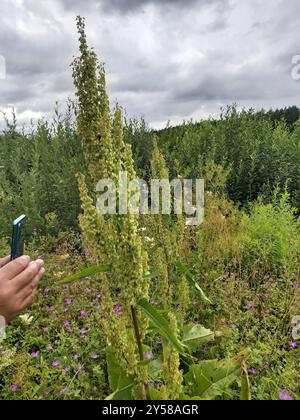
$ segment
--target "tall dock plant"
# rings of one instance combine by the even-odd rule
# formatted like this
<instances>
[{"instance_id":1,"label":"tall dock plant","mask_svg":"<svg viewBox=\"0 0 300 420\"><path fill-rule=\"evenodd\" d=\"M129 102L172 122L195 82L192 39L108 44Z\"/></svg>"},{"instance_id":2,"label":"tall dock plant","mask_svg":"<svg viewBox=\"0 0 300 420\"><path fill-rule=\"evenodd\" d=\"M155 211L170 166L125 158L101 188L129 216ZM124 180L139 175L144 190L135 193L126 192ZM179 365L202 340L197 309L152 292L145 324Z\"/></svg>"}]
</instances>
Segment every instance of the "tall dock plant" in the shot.
<instances>
[{"instance_id":1,"label":"tall dock plant","mask_svg":"<svg viewBox=\"0 0 300 420\"><path fill-rule=\"evenodd\" d=\"M228 372L228 360L216 365L216 361L208 361L205 366L191 365L188 374L184 376L180 369L180 354L187 362L196 360L190 356L203 344L214 340L214 333L199 325L191 324L183 325L185 312L189 305L189 288L187 281L209 302L187 267L180 262L185 233L184 216L173 217L169 215L145 216L145 229L155 242L154 249L148 251L142 237L137 214L101 214L96 207L97 187L100 180L112 179L118 186L120 170L127 172L127 182L136 179L131 147L124 142L122 110L118 104L111 113L106 87L104 64L99 63L96 54L87 44L84 19L77 17L77 26L79 34L80 55L72 64L77 100L76 116L78 132L89 171L89 180L82 174L77 174L83 213L80 217L80 223L84 236L84 240L95 265L59 283L64 284L92 275L98 276L102 302L101 312L97 316L106 339L108 376L113 393L107 398L112 399L150 398L155 399L201 398L214 397L222 394L218 387L218 382L223 381ZM165 161L155 141L151 167L153 179L169 179L169 174ZM148 350L146 354L143 343L148 332L152 337L158 334L162 337L162 354L150 364ZM229 361L232 373L225 386L232 385L244 372L239 360ZM150 284L153 277L158 278L158 286L155 291L162 311L149 303ZM211 377L211 393L195 385L203 383L203 375ZM148 259L151 266L159 271L158 275L149 274ZM150 388L149 381L154 382L154 388ZM132 196L128 192L127 205Z\"/></svg>"},{"instance_id":2,"label":"tall dock plant","mask_svg":"<svg viewBox=\"0 0 300 420\"><path fill-rule=\"evenodd\" d=\"M142 299L148 299L148 281L144 278L148 270L147 263L147 256L142 247L142 243L138 233L138 223L137 216L131 214L121 215L101 215L95 206L96 186L101 179L111 179L118 182L120 169L128 172L128 182L135 177L131 148L123 141L122 113L118 104L112 116L106 89L106 83L104 66L98 62L95 52L88 47L85 31L85 20L78 16L77 21L77 27L79 35L80 55L72 64L74 81L78 105L76 113L78 134L81 140L91 179L95 189L90 192L86 180L82 173L78 175L79 186L83 212L80 218L80 223L84 236L86 244L97 264L111 264L111 272L99 274L99 283L103 299L103 312L99 319L106 337L109 356L130 375L139 378L135 381L136 389L140 389L143 383L147 392L147 368L140 363L144 356L141 341L143 336L146 323L137 309L137 303Z\"/></svg>"}]
</instances>

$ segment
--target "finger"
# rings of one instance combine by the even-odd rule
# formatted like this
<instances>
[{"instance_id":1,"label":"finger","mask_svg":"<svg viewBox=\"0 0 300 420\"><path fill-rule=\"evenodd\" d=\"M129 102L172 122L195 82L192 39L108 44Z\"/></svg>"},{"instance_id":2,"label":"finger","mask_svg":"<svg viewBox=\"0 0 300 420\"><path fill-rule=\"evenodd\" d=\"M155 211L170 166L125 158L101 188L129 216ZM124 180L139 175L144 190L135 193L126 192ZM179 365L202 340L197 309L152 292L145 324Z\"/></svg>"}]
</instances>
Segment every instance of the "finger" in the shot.
<instances>
[{"instance_id":1,"label":"finger","mask_svg":"<svg viewBox=\"0 0 300 420\"><path fill-rule=\"evenodd\" d=\"M24 300L22 304L22 310L26 309L27 307L31 306L35 298L36 293L36 289L32 291Z\"/></svg>"},{"instance_id":2,"label":"finger","mask_svg":"<svg viewBox=\"0 0 300 420\"><path fill-rule=\"evenodd\" d=\"M19 258L6 264L5 266L1 268L1 275L5 278L9 280L13 279L27 268L31 260L29 256L23 256Z\"/></svg>"},{"instance_id":3,"label":"finger","mask_svg":"<svg viewBox=\"0 0 300 420\"><path fill-rule=\"evenodd\" d=\"M25 270L17 276L11 281L11 285L16 288L17 292L28 285L30 285L33 280L35 277L39 272L42 267L43 269L44 262L41 260L36 260L38 261L31 262Z\"/></svg>"},{"instance_id":4,"label":"finger","mask_svg":"<svg viewBox=\"0 0 300 420\"><path fill-rule=\"evenodd\" d=\"M30 297L31 293L37 289L39 282L43 276L45 272L45 268L41 268L39 272L34 278L31 282L31 283L27 285L28 286L22 288L18 294L18 300L19 298L22 303L29 295Z\"/></svg>"},{"instance_id":5,"label":"finger","mask_svg":"<svg viewBox=\"0 0 300 420\"><path fill-rule=\"evenodd\" d=\"M8 256L7 257L1 258L0 261L0 268L4 266L10 262L10 258L12 257Z\"/></svg>"}]
</instances>

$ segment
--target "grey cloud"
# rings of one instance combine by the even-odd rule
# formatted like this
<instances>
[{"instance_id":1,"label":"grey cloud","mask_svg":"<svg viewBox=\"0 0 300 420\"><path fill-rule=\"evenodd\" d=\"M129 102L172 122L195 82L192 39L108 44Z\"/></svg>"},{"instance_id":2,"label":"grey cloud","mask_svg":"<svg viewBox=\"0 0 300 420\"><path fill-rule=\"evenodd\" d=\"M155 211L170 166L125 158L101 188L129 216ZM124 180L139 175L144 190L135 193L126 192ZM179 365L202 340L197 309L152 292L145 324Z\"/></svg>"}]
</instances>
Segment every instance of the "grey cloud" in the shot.
<instances>
[{"instance_id":1,"label":"grey cloud","mask_svg":"<svg viewBox=\"0 0 300 420\"><path fill-rule=\"evenodd\" d=\"M74 92L69 64L78 50L75 17L79 13L85 16L89 42L106 63L109 92L113 102L117 99L130 116L138 117L142 115L151 123L162 124L168 120L179 122L192 116L196 118L218 112L219 106L236 101L243 105L258 107L281 106L293 104L300 105L300 84L293 81L290 75L292 55L300 54L296 17L300 11L299 0L274 0L271 7L260 0L134 0L79 0L55 0L12 2L8 0L1 0L0 33L0 54L6 57L8 77L6 81L0 81L0 107L16 106L19 112L43 113L47 117L51 116L57 99L62 105ZM151 4L157 7L147 7Z\"/></svg>"}]
</instances>

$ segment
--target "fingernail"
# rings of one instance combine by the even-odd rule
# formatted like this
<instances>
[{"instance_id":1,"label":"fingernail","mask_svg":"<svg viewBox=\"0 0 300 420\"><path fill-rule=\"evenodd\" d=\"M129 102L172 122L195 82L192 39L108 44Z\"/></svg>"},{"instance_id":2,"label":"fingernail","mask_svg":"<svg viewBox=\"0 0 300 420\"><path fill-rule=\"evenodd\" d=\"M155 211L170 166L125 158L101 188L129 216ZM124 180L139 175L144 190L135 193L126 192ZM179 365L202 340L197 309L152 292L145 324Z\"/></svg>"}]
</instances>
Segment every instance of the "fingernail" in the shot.
<instances>
[{"instance_id":1,"label":"fingernail","mask_svg":"<svg viewBox=\"0 0 300 420\"><path fill-rule=\"evenodd\" d=\"M19 262L20 261L25 264L28 264L31 260L32 259L28 256L23 256L19 258Z\"/></svg>"}]
</instances>

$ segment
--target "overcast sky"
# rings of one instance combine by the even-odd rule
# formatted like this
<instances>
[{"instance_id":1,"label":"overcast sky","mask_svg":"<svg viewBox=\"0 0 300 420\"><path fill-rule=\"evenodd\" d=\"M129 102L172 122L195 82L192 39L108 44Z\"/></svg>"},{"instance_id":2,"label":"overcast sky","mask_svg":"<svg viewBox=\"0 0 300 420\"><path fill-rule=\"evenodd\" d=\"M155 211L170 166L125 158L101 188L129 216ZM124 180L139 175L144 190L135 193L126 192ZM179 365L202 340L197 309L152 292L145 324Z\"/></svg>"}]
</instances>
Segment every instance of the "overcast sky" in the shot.
<instances>
[{"instance_id":1,"label":"overcast sky","mask_svg":"<svg viewBox=\"0 0 300 420\"><path fill-rule=\"evenodd\" d=\"M106 64L109 92L112 103L117 99L131 117L144 116L152 126L161 127L169 121L173 124L192 118L196 120L218 114L220 107L235 102L240 106L266 108L293 105L300 105L300 81L296 81L291 77L292 57L300 54L300 0L76 0L1 0L0 19L0 55L6 59L7 80L0 80L0 107L6 110L15 107L20 122L43 116L49 118L53 113L55 102L59 102L62 110L68 97L73 97L73 86L69 64L77 53L76 15L85 15L89 42Z\"/></svg>"}]
</instances>

